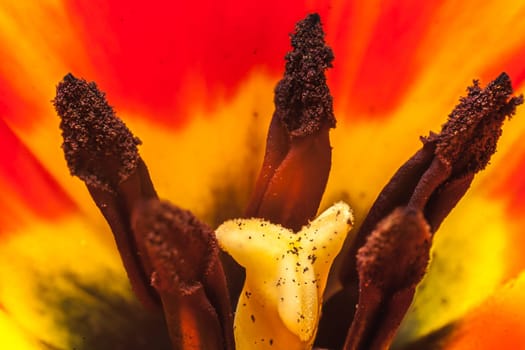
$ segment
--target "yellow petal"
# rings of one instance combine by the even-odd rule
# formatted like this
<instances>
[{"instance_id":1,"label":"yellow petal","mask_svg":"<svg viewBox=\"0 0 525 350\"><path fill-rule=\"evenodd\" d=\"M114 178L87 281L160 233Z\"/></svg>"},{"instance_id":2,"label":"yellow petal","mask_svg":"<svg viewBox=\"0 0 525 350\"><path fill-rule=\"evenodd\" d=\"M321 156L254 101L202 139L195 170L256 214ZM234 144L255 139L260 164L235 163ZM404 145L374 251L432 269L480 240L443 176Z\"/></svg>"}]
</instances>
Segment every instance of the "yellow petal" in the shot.
<instances>
[{"instance_id":1,"label":"yellow petal","mask_svg":"<svg viewBox=\"0 0 525 350\"><path fill-rule=\"evenodd\" d=\"M457 324L451 336L445 343L446 348L450 350L471 350L508 349L525 349L525 324L522 317L525 313L525 273L522 273L520 276L503 287L497 290L492 297L471 312Z\"/></svg>"},{"instance_id":2,"label":"yellow petal","mask_svg":"<svg viewBox=\"0 0 525 350\"><path fill-rule=\"evenodd\" d=\"M41 349L112 349L118 347L129 348L138 344L149 349L166 349L169 339L163 327L165 320L144 311L134 297L115 248L99 238L94 232L97 228L87 224L84 216L70 215L52 223L37 220L23 229L3 238L0 248L0 331L0 349L32 350Z\"/></svg>"}]
</instances>

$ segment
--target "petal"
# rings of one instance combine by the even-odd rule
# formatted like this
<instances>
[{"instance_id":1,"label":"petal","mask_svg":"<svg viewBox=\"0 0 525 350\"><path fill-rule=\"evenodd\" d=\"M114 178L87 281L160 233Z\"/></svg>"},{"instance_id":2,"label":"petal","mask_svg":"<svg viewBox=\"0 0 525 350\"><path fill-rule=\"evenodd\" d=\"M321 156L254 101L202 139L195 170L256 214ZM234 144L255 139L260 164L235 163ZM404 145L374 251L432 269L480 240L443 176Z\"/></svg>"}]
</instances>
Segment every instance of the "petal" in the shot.
<instances>
[{"instance_id":1,"label":"petal","mask_svg":"<svg viewBox=\"0 0 525 350\"><path fill-rule=\"evenodd\" d=\"M274 77L267 74L277 70L287 49L289 25L303 12L302 7L289 11L295 4L278 5L268 2L259 7L248 4L241 8L235 1L222 6L187 4L189 8L181 10L168 1L149 8L133 3L123 6L118 2L94 4L77 1L48 1L42 2L8 3L2 5L0 49L8 64L2 66L2 82L5 87L1 105L6 107L2 117L74 198L83 209L96 217L87 197L76 181L69 178L60 153L48 152L49 148L58 149L60 142L56 116L49 103L54 94L54 85L68 71L97 80L120 114L152 149L143 151L159 161L151 166L159 178L169 179L165 174L184 167L176 166L192 158L183 169L189 169L171 182L177 190L161 183L160 191L167 187L165 197L181 198L181 205L188 200L197 207L202 206L201 199L208 197L208 185L220 170L229 176L227 161L238 162L235 150L248 148L246 144L254 131L245 126L253 123L253 114L270 116ZM267 18L276 7L282 8L282 16L276 17L271 26L266 25ZM192 125L181 136L182 121L193 120ZM182 182L194 184L190 190L179 190ZM275 45L274 36L280 39L278 45L280 54L274 55ZM187 16L188 11L195 13L197 5L201 16ZM228 144L223 148L209 146L214 143ZM164 171L166 161L174 165ZM175 159L169 156L180 148ZM193 181L193 174L201 175ZM179 141L172 140L175 133Z\"/></svg>"},{"instance_id":2,"label":"petal","mask_svg":"<svg viewBox=\"0 0 525 350\"><path fill-rule=\"evenodd\" d=\"M80 216L72 216L52 224L34 221L32 225L4 240L0 248L0 299L2 303L0 330L0 347L7 349L18 343L17 349L47 349L51 348L66 349L117 349L123 346L129 349L151 348L169 349L169 342L162 328L163 321L145 312L134 298L115 250L96 237L91 227ZM11 328L17 332L12 336L4 337Z\"/></svg>"},{"instance_id":3,"label":"petal","mask_svg":"<svg viewBox=\"0 0 525 350\"><path fill-rule=\"evenodd\" d=\"M523 321L523 315L525 311L525 274L522 273L519 277L497 290L492 297L476 308L457 324L451 336L446 341L446 347L451 350L458 349L464 350L473 349L516 348L525 345L525 325Z\"/></svg>"},{"instance_id":4,"label":"petal","mask_svg":"<svg viewBox=\"0 0 525 350\"><path fill-rule=\"evenodd\" d=\"M492 296L465 315L463 319L450 323L433 333L412 343L402 349L419 349L423 348L442 349L459 349L463 350L472 349L521 348L525 341L525 329L522 317L525 308L525 300L523 290L525 278L523 273L496 290Z\"/></svg>"},{"instance_id":5,"label":"petal","mask_svg":"<svg viewBox=\"0 0 525 350\"><path fill-rule=\"evenodd\" d=\"M3 151L0 155L0 187L3 198L0 205L0 224L0 233L7 233L24 227L25 224L36 218L52 221L63 217L76 209L74 203L61 187L44 168L41 164L6 124L0 118L0 147Z\"/></svg>"},{"instance_id":6,"label":"petal","mask_svg":"<svg viewBox=\"0 0 525 350\"><path fill-rule=\"evenodd\" d=\"M459 82L466 87L473 77L485 78L489 72L508 70L518 77L514 82L518 92L522 90L522 66L515 60L496 61L501 57L519 57L523 49L520 43L523 33L519 19L523 9L521 5L509 2L501 17L493 18L490 14L499 4L494 3L474 4L465 3L465 7L458 8L449 1L441 5L432 17L433 23L419 45L419 58L425 62L425 68L415 79L401 102L382 114L382 120L377 120L377 113L369 110L347 117L351 108L338 110L339 125L333 134L334 160L325 204L345 194L355 209L358 220L363 217L378 192L399 165L418 148L418 136L427 134L429 129L437 130L452 108L455 98L465 93ZM511 193L508 182L501 182L509 171L508 166L514 164L514 175L511 181L513 188L521 188L523 181L519 175L516 151L520 152L519 141L525 131L524 112L519 110L510 127L506 127L497 153L486 172L476 180L469 192L440 230L434 248L434 257L425 283L418 292L414 306L402 329L402 336L417 337L438 328L459 317L486 298L500 285L525 267L520 254L523 238L517 238L522 222L515 218L509 221L508 199ZM466 44L469 38L483 38L495 44L476 48L476 57L472 57L473 47ZM479 19L476 25L464 26L465 18L472 15ZM358 122L341 122L341 116L354 119L361 116ZM508 38L506 31L513 27L516 37ZM498 194L494 194L494 187L499 187ZM519 198L515 191L513 198ZM513 159L512 163L504 160Z\"/></svg>"},{"instance_id":7,"label":"petal","mask_svg":"<svg viewBox=\"0 0 525 350\"><path fill-rule=\"evenodd\" d=\"M168 339L159 324L163 321L144 312L132 294L126 276L107 230L96 223L90 224L57 183L6 125L0 120L0 147L7 151L2 153L0 165L0 187L3 197L1 204L0 257L0 320L0 348L33 349L66 348L115 348L115 346L153 346L160 349L168 347ZM125 340L122 335L131 333L138 335ZM137 333L131 329L145 329ZM143 339L148 339L145 345Z\"/></svg>"}]
</instances>

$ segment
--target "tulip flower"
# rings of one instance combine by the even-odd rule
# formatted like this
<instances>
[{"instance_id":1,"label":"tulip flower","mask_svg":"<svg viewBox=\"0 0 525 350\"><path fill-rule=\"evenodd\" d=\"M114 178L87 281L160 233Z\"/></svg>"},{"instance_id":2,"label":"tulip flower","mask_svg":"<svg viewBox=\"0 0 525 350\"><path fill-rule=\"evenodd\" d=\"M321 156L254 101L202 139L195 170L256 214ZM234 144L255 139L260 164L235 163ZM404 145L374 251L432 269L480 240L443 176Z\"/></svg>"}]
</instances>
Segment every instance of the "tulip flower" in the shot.
<instances>
[{"instance_id":1,"label":"tulip flower","mask_svg":"<svg viewBox=\"0 0 525 350\"><path fill-rule=\"evenodd\" d=\"M525 343L525 312L522 220L525 157L521 140L525 129L520 96L525 75L523 5L518 2L389 1L285 2L212 2L183 4L62 0L4 2L0 6L0 117L0 185L3 195L0 214L0 347L10 349L149 349L232 348L246 341L262 346L311 348L475 349L518 348ZM305 282L310 275L313 289L289 283L269 286L264 282L293 278ZM340 238L326 255L314 253L319 241ZM279 298L301 300L280 307ZM284 246L285 257L272 255ZM240 341L237 328L248 330Z\"/></svg>"}]
</instances>

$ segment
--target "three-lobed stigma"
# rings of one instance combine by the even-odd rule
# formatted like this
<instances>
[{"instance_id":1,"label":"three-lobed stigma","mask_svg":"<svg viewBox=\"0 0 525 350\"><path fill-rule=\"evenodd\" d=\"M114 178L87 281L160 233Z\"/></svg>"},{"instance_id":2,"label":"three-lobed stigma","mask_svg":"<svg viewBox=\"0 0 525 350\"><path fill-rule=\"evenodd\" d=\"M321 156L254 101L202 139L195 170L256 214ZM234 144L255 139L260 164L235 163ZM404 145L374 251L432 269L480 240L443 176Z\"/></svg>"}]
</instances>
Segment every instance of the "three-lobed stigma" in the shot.
<instances>
[{"instance_id":1,"label":"three-lobed stigma","mask_svg":"<svg viewBox=\"0 0 525 350\"><path fill-rule=\"evenodd\" d=\"M322 299L331 265L341 248L353 223L353 217L349 206L342 202L337 202L296 233L280 225L256 218L229 220L217 228L216 233L220 246L246 269L246 280L235 312L234 331L237 349L241 350L270 348L277 349L310 349L316 335L322 304Z\"/></svg>"}]
</instances>

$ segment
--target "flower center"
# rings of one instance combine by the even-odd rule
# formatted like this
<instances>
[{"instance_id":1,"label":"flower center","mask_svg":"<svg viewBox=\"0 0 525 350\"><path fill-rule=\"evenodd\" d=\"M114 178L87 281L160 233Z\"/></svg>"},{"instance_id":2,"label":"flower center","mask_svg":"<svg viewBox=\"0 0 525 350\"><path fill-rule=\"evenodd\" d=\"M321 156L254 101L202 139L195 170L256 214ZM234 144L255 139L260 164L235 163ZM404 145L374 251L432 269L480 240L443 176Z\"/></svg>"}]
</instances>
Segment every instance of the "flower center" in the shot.
<instances>
[{"instance_id":1,"label":"flower center","mask_svg":"<svg viewBox=\"0 0 525 350\"><path fill-rule=\"evenodd\" d=\"M331 264L341 248L353 220L347 204L338 203L313 220L324 192L331 166L330 129L335 127L332 100L324 73L332 64L333 52L325 43L319 16L314 13L298 23L291 37L293 50L286 55L286 71L275 91L275 111L269 128L263 164L245 214L249 218L226 222L217 229L221 247L246 268L246 279L241 266L222 263L215 232L187 211L158 199L147 169L137 150L140 142L117 116L95 84L67 75L58 85L54 104L61 121L64 154L71 173L84 181L90 194L110 226L134 291L145 306L164 314L174 349L235 349L231 300L237 303L235 340L238 348L269 347L308 349L314 344L347 349L382 349L388 347L414 295L415 288L425 273L432 239L443 220L467 191L476 173L485 168L496 148L502 124L523 101L523 97L514 97L509 77L504 72L483 90L476 81L450 115L441 132L422 139L423 147L399 169L381 192L346 249L341 254L341 268L331 272L341 288L328 300L322 300ZM323 304L337 306L325 308L317 336L317 327Z\"/></svg>"}]
</instances>

